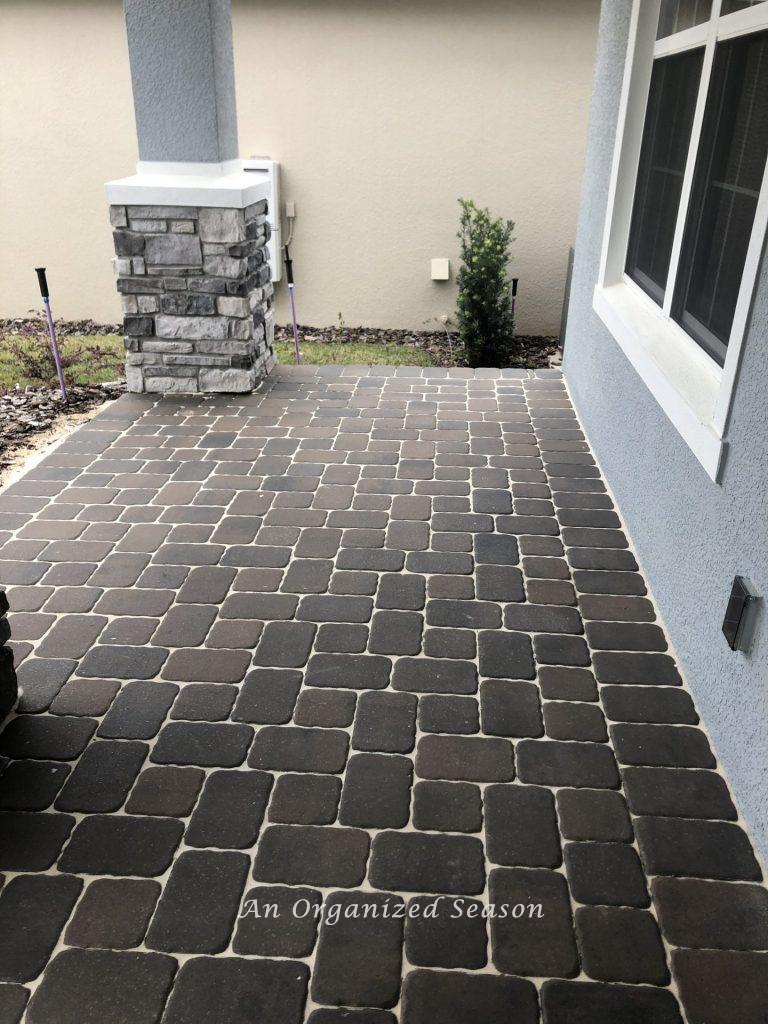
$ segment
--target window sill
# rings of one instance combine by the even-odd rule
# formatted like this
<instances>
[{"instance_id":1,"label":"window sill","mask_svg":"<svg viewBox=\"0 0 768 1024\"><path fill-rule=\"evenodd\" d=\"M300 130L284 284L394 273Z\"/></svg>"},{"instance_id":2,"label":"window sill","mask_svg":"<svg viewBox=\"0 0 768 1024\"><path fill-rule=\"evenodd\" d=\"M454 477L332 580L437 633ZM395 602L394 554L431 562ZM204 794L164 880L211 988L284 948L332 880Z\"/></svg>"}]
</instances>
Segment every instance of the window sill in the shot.
<instances>
[{"instance_id":1,"label":"window sill","mask_svg":"<svg viewBox=\"0 0 768 1024\"><path fill-rule=\"evenodd\" d=\"M593 307L655 399L713 481L718 481L727 446L715 426L715 416L722 380L722 370L673 322L633 284L625 281L605 287L597 286L594 293Z\"/></svg>"}]
</instances>

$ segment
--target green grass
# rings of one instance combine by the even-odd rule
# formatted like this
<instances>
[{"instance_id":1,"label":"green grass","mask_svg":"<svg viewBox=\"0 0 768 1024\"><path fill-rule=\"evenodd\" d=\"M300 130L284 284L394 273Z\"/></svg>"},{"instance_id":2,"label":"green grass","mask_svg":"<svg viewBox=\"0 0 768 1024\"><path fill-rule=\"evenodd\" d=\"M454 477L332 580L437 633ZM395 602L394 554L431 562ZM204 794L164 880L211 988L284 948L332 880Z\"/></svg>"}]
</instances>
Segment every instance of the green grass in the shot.
<instances>
[{"instance_id":1,"label":"green grass","mask_svg":"<svg viewBox=\"0 0 768 1024\"><path fill-rule=\"evenodd\" d=\"M122 335L69 336L59 338L59 346L64 366L65 382L72 384L89 384L117 380L124 374L124 348ZM17 384L24 385L56 384L56 374L47 334L42 334L34 338L11 335L0 337L0 389L9 389Z\"/></svg>"},{"instance_id":2,"label":"green grass","mask_svg":"<svg viewBox=\"0 0 768 1024\"><path fill-rule=\"evenodd\" d=\"M427 352L415 347L390 343L373 344L360 342L351 342L339 343L305 342L300 344L302 363L310 365L355 365L432 366L433 362ZM275 345L278 362L282 364L294 364L294 342L278 341Z\"/></svg>"}]
</instances>

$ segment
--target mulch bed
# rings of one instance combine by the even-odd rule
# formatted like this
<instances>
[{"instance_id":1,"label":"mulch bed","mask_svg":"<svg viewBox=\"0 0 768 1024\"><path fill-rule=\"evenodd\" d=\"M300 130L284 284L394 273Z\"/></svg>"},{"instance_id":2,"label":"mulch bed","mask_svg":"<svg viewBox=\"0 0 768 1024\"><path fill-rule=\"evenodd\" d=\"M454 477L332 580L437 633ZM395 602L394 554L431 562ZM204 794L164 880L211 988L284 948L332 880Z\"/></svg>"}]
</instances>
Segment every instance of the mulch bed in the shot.
<instances>
[{"instance_id":1,"label":"mulch bed","mask_svg":"<svg viewBox=\"0 0 768 1024\"><path fill-rule=\"evenodd\" d=\"M52 428L60 418L69 414L86 412L121 394L125 386L123 381L86 386L71 385L67 388L69 401L65 404L58 388L44 387L16 388L0 394L0 470L7 468L12 462L14 452L34 442L36 436Z\"/></svg>"},{"instance_id":2,"label":"mulch bed","mask_svg":"<svg viewBox=\"0 0 768 1024\"><path fill-rule=\"evenodd\" d=\"M340 327L315 328L299 324L298 328L300 342L334 343L339 344L362 342L370 344L396 344L426 350L437 367L467 366L458 334L445 331L417 331L356 327ZM515 336L511 345L508 366L532 369L547 368L558 350L559 338L549 336ZM293 337L291 325L276 327L276 341L291 341Z\"/></svg>"}]
</instances>

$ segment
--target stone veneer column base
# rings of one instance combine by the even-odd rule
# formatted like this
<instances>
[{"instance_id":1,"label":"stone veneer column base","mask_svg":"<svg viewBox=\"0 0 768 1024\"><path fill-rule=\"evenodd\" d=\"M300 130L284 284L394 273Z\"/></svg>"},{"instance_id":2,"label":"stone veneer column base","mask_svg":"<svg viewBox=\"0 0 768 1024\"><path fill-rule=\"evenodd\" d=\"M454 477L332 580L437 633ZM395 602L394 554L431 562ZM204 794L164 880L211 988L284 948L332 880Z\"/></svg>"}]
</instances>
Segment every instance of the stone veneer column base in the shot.
<instances>
[{"instance_id":1,"label":"stone veneer column base","mask_svg":"<svg viewBox=\"0 0 768 1024\"><path fill-rule=\"evenodd\" d=\"M117 286L123 301L127 386L131 392L250 392L275 364L274 346L273 293L266 244L270 236L266 200L260 200L242 209L186 206L136 205L111 205L110 210L116 256Z\"/></svg>"}]
</instances>

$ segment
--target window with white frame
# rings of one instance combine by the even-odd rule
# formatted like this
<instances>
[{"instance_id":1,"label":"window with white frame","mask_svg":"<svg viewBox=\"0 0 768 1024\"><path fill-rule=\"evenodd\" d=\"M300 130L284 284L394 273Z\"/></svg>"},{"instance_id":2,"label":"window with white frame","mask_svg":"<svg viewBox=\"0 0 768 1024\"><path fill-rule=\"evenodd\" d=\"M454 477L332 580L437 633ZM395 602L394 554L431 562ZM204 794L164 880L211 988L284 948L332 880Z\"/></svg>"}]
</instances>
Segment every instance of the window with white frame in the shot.
<instances>
[{"instance_id":1,"label":"window with white frame","mask_svg":"<svg viewBox=\"0 0 768 1024\"><path fill-rule=\"evenodd\" d=\"M732 390L768 220L768 0L635 0L633 31L624 88L602 265L595 306L672 420L716 479Z\"/></svg>"}]
</instances>

